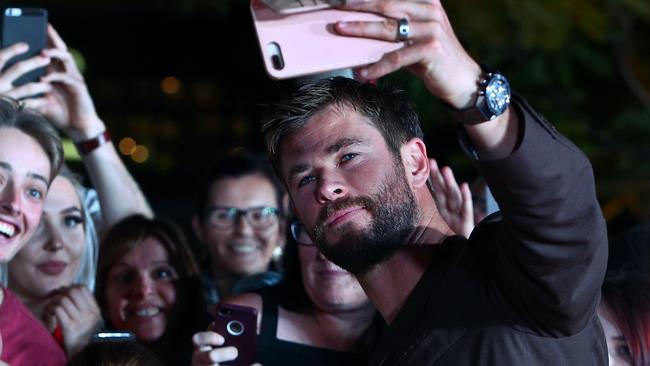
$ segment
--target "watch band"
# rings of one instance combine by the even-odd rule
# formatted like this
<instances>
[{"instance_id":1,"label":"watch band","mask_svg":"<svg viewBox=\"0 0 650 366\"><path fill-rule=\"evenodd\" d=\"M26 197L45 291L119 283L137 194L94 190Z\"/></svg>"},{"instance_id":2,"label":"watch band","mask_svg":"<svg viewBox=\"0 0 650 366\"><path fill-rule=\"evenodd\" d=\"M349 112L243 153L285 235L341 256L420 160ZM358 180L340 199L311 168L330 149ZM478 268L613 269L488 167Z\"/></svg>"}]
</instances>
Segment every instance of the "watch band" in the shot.
<instances>
[{"instance_id":1,"label":"watch band","mask_svg":"<svg viewBox=\"0 0 650 366\"><path fill-rule=\"evenodd\" d=\"M87 155L94 150L112 140L109 132L106 130L94 138L86 140L75 142L75 145L78 151L82 156Z\"/></svg>"},{"instance_id":2,"label":"watch band","mask_svg":"<svg viewBox=\"0 0 650 366\"><path fill-rule=\"evenodd\" d=\"M476 99L468 108L458 109L448 105L447 110L450 116L455 122L466 125L476 125L490 120L502 114L508 106L510 97L510 87L506 78L497 71L485 64L481 64L482 73L477 83ZM505 107L501 110L493 111L489 105L495 100L488 100L487 89L493 87L494 83L500 83L499 85L505 87L499 90L507 90L507 97L503 99L502 103L496 102Z\"/></svg>"}]
</instances>

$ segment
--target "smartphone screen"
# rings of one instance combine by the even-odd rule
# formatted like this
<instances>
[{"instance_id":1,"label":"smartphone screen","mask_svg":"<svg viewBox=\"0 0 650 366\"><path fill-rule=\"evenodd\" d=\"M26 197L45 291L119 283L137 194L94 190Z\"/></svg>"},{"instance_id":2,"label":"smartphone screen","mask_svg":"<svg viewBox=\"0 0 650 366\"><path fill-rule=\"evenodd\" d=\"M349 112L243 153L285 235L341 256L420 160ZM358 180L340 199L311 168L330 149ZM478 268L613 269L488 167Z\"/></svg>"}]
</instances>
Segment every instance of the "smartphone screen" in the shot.
<instances>
[{"instance_id":1,"label":"smartphone screen","mask_svg":"<svg viewBox=\"0 0 650 366\"><path fill-rule=\"evenodd\" d=\"M255 345L257 334L257 311L255 308L222 303L218 305L215 313L214 324L214 330L225 338L224 346L233 346L237 348L238 352L238 356L234 361L220 363L226 365L249 366L255 362Z\"/></svg>"},{"instance_id":2,"label":"smartphone screen","mask_svg":"<svg viewBox=\"0 0 650 366\"><path fill-rule=\"evenodd\" d=\"M3 10L2 21L2 48L6 47L19 42L26 42L29 46L29 50L25 53L17 56L8 61L4 67L3 71L17 62L30 58L40 53L40 51L46 47L47 37L47 10L40 8L7 8ZM45 67L28 72L14 81L14 86L19 86L29 82L36 81L45 73Z\"/></svg>"}]
</instances>

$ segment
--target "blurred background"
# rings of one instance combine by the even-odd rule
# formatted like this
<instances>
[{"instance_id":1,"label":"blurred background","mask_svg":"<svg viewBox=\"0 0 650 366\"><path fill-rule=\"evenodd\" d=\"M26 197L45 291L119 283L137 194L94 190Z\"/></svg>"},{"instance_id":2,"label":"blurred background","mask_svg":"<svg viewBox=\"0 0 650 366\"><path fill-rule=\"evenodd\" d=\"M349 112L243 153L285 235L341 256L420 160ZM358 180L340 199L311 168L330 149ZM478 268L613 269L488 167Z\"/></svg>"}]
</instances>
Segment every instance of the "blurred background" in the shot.
<instances>
[{"instance_id":1,"label":"blurred background","mask_svg":"<svg viewBox=\"0 0 650 366\"><path fill-rule=\"evenodd\" d=\"M135 1L113 0L73 1L54 0L50 1L20 1L1 5L46 7L51 20L69 46L75 51L100 115L106 122L128 165L158 213L176 219L188 229L194 203L194 185L215 158L234 148L264 149L258 127L264 104L274 100L288 85L269 80L264 71L246 0L199 0ZM644 248L650 244L648 225L643 224L650 216L650 3L646 0L465 0L443 2L460 39L474 57L497 68L509 78L513 87L588 154L593 163L597 180L598 196L609 224L610 236L625 243L631 230L641 230ZM429 96L423 84L401 71L379 82L402 86L417 105L424 125L430 154L438 159L439 164L452 166L461 180L472 180L477 174L458 147L455 127L447 118L441 104Z\"/></svg>"}]
</instances>

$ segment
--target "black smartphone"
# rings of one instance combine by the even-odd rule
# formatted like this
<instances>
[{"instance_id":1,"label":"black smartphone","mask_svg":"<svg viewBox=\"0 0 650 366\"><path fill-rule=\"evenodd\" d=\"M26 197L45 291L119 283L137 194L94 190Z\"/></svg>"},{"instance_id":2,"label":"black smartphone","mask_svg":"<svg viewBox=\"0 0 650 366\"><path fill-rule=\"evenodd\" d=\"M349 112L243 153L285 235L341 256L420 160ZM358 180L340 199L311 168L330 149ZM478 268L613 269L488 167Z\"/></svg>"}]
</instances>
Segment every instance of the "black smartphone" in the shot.
<instances>
[{"instance_id":1,"label":"black smartphone","mask_svg":"<svg viewBox=\"0 0 650 366\"><path fill-rule=\"evenodd\" d=\"M234 360L220 363L224 365L249 366L255 362L255 348L257 333L257 309L250 307L222 303L217 306L214 319L214 330L225 338L224 346L233 346L237 348L238 352L238 357Z\"/></svg>"},{"instance_id":2,"label":"black smartphone","mask_svg":"<svg viewBox=\"0 0 650 366\"><path fill-rule=\"evenodd\" d=\"M3 48L19 42L26 42L29 46L29 50L25 53L17 56L9 60L3 67L3 71L17 62L30 58L38 54L46 47L47 41L47 34L48 14L46 9L40 8L18 8L10 7L3 10L1 30L1 45ZM21 76L13 82L13 86L19 86L31 82L36 81L45 73L45 66L31 71Z\"/></svg>"},{"instance_id":3,"label":"black smartphone","mask_svg":"<svg viewBox=\"0 0 650 366\"><path fill-rule=\"evenodd\" d=\"M124 332L118 331L101 331L96 333L91 337L91 342L95 343L99 342L122 341L135 341L136 339L134 333L125 331Z\"/></svg>"}]
</instances>

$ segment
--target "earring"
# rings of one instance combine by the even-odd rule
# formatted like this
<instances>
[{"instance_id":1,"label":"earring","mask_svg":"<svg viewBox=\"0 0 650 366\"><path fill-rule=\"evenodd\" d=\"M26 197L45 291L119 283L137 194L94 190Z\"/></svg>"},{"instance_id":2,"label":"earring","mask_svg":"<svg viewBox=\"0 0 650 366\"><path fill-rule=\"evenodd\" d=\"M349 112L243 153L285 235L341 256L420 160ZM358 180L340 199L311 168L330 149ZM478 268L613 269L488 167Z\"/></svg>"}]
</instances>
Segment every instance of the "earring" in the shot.
<instances>
[{"instance_id":1,"label":"earring","mask_svg":"<svg viewBox=\"0 0 650 366\"><path fill-rule=\"evenodd\" d=\"M272 255L272 259L277 262L278 261L280 260L283 254L283 248L279 246L276 246L273 250Z\"/></svg>"}]
</instances>

